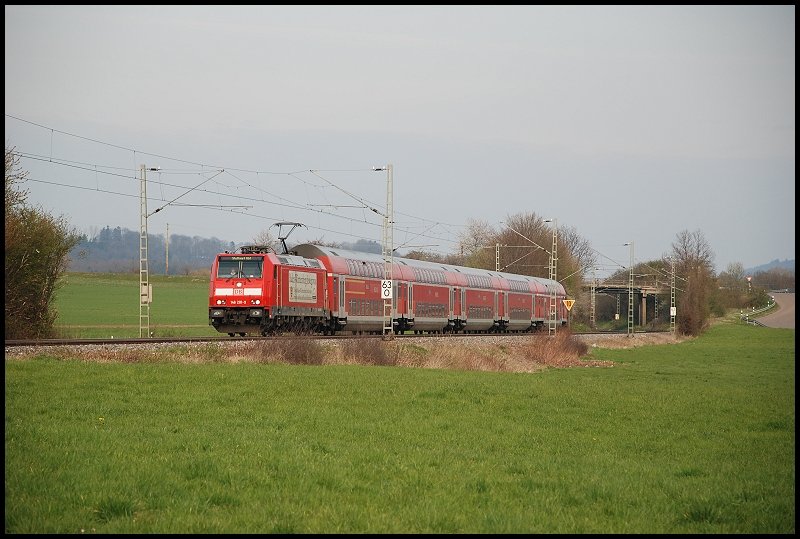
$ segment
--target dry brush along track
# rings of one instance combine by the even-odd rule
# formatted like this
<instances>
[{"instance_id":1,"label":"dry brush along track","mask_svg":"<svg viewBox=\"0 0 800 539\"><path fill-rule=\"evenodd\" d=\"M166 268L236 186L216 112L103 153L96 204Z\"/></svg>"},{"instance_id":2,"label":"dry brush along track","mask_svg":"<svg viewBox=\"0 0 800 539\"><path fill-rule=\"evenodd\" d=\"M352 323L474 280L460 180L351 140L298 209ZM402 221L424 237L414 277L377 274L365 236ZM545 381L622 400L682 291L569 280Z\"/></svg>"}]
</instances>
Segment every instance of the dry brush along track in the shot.
<instances>
[{"instance_id":1,"label":"dry brush along track","mask_svg":"<svg viewBox=\"0 0 800 539\"><path fill-rule=\"evenodd\" d=\"M136 338L119 338L53 339L5 339L5 347L30 346L76 346L106 344L165 344L239 342L244 341L265 341L289 338L298 338L294 333L276 336L264 336L230 337L226 336L200 337ZM543 336L547 334L543 333L452 333L438 334L434 333L418 334L373 335L312 335L308 337L320 340L369 339L455 339L459 338L468 339L499 337L514 339L529 338L533 336ZM627 332L583 332L570 334L578 338L585 339L591 339L599 337L627 337ZM634 337L645 337L651 335L660 335L669 334L668 331L635 332Z\"/></svg>"},{"instance_id":2,"label":"dry brush along track","mask_svg":"<svg viewBox=\"0 0 800 539\"><path fill-rule=\"evenodd\" d=\"M289 338L299 338L295 333L278 336L253 336L241 337L215 336L211 337L127 338L53 339L5 339L5 347L7 352L11 349L21 347L37 347L60 346L76 347L96 345L155 345L220 343L279 340ZM310 338L322 341L360 339L385 340L389 339L406 340L459 340L500 339L512 341L539 336L547 336L543 331L539 333L450 333L442 334L432 333L428 334L362 335L345 334L341 335L311 335ZM572 333L571 335L588 343L594 343L605 340L631 339L641 341L675 342L679 340L668 331L644 331L634 333L630 338L626 332L590 332Z\"/></svg>"}]
</instances>

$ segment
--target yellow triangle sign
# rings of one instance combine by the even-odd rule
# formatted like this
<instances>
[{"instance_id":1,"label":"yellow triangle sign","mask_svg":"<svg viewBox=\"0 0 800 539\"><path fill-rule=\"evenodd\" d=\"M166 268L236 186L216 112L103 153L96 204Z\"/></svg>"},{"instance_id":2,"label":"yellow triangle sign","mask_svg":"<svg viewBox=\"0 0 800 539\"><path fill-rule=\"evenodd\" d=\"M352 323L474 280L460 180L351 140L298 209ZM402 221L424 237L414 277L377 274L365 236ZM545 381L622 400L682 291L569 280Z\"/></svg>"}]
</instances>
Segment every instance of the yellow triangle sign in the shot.
<instances>
[{"instance_id":1,"label":"yellow triangle sign","mask_svg":"<svg viewBox=\"0 0 800 539\"><path fill-rule=\"evenodd\" d=\"M570 311L575 301L574 299L565 299L564 298L563 303L568 311Z\"/></svg>"}]
</instances>

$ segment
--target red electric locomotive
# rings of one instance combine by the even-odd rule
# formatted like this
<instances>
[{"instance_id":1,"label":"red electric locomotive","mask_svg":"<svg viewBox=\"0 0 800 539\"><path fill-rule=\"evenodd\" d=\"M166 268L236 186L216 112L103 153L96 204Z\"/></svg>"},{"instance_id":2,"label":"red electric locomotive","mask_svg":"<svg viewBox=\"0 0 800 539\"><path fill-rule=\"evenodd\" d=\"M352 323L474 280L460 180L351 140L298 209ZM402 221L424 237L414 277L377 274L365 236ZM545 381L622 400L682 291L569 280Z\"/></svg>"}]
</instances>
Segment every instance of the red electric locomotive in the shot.
<instances>
[{"instance_id":1,"label":"red electric locomotive","mask_svg":"<svg viewBox=\"0 0 800 539\"><path fill-rule=\"evenodd\" d=\"M243 246L238 253L224 253L217 255L212 265L209 296L209 322L218 332L244 336L249 333L258 333L266 335L280 328L316 330L326 316L327 309L326 270L319 261L288 254L279 255L262 246Z\"/></svg>"},{"instance_id":2,"label":"red electric locomotive","mask_svg":"<svg viewBox=\"0 0 800 539\"><path fill-rule=\"evenodd\" d=\"M217 256L212 267L209 306L210 325L228 335L255 333L266 335L280 329L300 329L328 334L343 331L358 333L381 333L386 322L381 289L385 264L381 255L308 244L295 246L290 254L279 255L255 246L243 247L240 253L225 253ZM394 257L392 269L393 295L391 318L394 332L518 332L539 329L550 320L550 309L555 308L556 323L566 325L567 311L562 300L566 299L566 291L560 283L542 278Z\"/></svg>"}]
</instances>

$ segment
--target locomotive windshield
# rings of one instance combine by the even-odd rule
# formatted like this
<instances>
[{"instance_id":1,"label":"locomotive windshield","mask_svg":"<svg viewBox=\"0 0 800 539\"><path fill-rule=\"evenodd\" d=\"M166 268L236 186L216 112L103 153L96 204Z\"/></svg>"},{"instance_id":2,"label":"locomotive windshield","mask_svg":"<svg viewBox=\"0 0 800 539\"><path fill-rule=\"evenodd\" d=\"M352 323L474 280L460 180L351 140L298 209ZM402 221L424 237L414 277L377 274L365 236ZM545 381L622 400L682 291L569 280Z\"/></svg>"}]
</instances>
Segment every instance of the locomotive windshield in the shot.
<instances>
[{"instance_id":1,"label":"locomotive windshield","mask_svg":"<svg viewBox=\"0 0 800 539\"><path fill-rule=\"evenodd\" d=\"M262 259L259 257L250 257L236 256L234 257L220 257L218 267L217 278L262 278Z\"/></svg>"}]
</instances>

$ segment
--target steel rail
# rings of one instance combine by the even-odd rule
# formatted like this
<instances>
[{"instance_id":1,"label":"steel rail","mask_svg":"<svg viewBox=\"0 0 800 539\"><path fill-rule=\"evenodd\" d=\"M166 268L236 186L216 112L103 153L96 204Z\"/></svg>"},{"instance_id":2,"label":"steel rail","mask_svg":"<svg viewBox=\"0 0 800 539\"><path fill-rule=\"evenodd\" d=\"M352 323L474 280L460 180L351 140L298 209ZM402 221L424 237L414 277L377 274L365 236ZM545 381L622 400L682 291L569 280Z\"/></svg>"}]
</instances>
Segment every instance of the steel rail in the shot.
<instances>
[{"instance_id":1,"label":"steel rail","mask_svg":"<svg viewBox=\"0 0 800 539\"><path fill-rule=\"evenodd\" d=\"M40 346L66 346L152 344L213 343L222 343L256 341L272 340L284 338L297 338L297 333L271 336L198 337L142 338L114 338L52 339L5 339L5 347ZM428 339L473 338L499 336L517 338L545 335L541 332L499 332L497 333L433 333L411 334L396 334L395 338L400 339L421 338ZM362 339L366 338L381 339L383 335L377 334L339 334L337 335L309 335L309 337L318 340ZM623 336L627 335L627 331L596 331L571 333L574 336L619 335ZM660 330L656 331L637 331L635 335L642 335L666 333L670 330Z\"/></svg>"}]
</instances>

